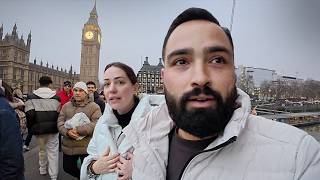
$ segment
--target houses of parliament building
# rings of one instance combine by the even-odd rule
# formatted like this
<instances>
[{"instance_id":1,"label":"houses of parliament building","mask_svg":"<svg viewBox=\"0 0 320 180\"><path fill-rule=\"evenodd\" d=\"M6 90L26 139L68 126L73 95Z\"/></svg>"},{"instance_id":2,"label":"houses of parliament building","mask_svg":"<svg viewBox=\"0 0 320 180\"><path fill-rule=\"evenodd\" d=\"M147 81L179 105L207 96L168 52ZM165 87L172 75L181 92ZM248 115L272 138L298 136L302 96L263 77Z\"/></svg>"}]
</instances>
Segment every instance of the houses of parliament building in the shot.
<instances>
[{"instance_id":1,"label":"houses of parliament building","mask_svg":"<svg viewBox=\"0 0 320 180\"><path fill-rule=\"evenodd\" d=\"M35 59L29 63L31 46L31 31L28 35L26 41L24 39L22 34L19 38L17 31L17 25L15 24L10 35L8 32L4 36L2 24L0 28L0 78L9 84L13 88L20 88L25 95L40 87L38 81L41 76L48 76L52 78L53 83L52 88L57 90L61 88L64 81L68 80L74 84L76 81L94 81L98 87L99 83L98 76L99 67L100 45L102 37L101 30L98 23L98 15L96 9L96 3L90 13L89 19L87 21L84 25L82 31L81 43L80 74L76 74L72 67L72 66L67 70L57 66L49 65L48 62L44 64L42 60L37 60ZM158 65L150 65L149 61L147 56L142 66L137 75L140 86L140 92L156 94L163 94L163 83L160 74L163 65L160 57Z\"/></svg>"},{"instance_id":2,"label":"houses of parliament building","mask_svg":"<svg viewBox=\"0 0 320 180\"><path fill-rule=\"evenodd\" d=\"M91 12L88 20L84 25L82 32L81 62L80 70L80 74L78 74L73 70L71 65L69 70L64 69L61 67L50 65L48 63L44 64L41 59L40 62L35 59L31 62L29 62L31 45L31 32L27 35L27 40L25 41L22 34L19 38L17 31L17 25L15 24L10 35L8 32L5 36L3 30L3 24L0 28L0 78L9 84L13 88L20 88L25 95L40 87L38 81L41 76L48 76L52 78L53 83L52 88L57 90L62 87L64 81L68 80L74 84L76 82L80 80L86 82L90 80L95 82L98 86L99 55L100 53L101 31L97 21L98 17L96 10L96 3Z\"/></svg>"},{"instance_id":3,"label":"houses of parliament building","mask_svg":"<svg viewBox=\"0 0 320 180\"><path fill-rule=\"evenodd\" d=\"M17 31L17 25L15 24L10 35L8 33L3 37L3 24L0 28L0 78L6 82L14 88L20 88L25 95L40 87L38 81L41 76L50 76L53 81L53 87L51 88L58 89L60 88L64 81L68 80L74 82L79 79L79 75L72 71L72 66L68 72L58 67L49 66L49 64L44 65L42 61L38 62L35 58L33 62L29 62L30 51L31 43L31 31L28 35L26 42L23 38L23 35L19 38Z\"/></svg>"},{"instance_id":4,"label":"houses of parliament building","mask_svg":"<svg viewBox=\"0 0 320 180\"><path fill-rule=\"evenodd\" d=\"M153 94L162 94L164 93L163 88L163 82L161 78L161 69L164 67L162 63L162 59L160 57L159 59L159 63L156 65L151 65L148 60L148 57L146 57L144 62L141 68L138 72L137 76L140 87L140 92L144 93Z\"/></svg>"}]
</instances>

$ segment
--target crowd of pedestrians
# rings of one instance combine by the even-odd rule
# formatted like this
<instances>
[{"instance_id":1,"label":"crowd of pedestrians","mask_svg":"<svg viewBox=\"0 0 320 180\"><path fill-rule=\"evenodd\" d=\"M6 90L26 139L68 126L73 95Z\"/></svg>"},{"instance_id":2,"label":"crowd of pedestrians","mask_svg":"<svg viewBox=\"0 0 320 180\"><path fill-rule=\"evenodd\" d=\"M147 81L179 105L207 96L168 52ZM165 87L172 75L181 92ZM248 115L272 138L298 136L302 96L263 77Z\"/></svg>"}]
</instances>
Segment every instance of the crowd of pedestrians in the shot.
<instances>
[{"instance_id":1,"label":"crowd of pedestrians","mask_svg":"<svg viewBox=\"0 0 320 180\"><path fill-rule=\"evenodd\" d=\"M105 67L103 79L103 97L98 93L95 82L76 82L73 86L70 81L65 81L61 91L57 92L51 89L52 81L49 76L42 76L39 80L40 87L28 96L25 103L18 89L13 90L8 84L0 80L0 142L0 178L24 180L24 172L22 146L27 151L32 134L36 137L39 150L39 172L42 176L48 173L53 180L58 178L59 162L59 133L62 137L61 144L63 156L63 170L76 178L84 180L94 179L105 180L142 180L217 179L221 180L238 179L247 179L314 180L320 178L320 145L315 139L303 131L291 126L256 116L251 110L250 97L235 86L234 47L230 31L220 25L218 20L208 11L200 8L191 8L182 12L172 23L165 37L162 52L164 67L161 71L164 87L164 96L140 94L137 78L131 67L119 62L110 63ZM22 142L27 134L24 146Z\"/></svg>"},{"instance_id":2,"label":"crowd of pedestrians","mask_svg":"<svg viewBox=\"0 0 320 180\"><path fill-rule=\"evenodd\" d=\"M5 82L1 80L1 133L1 167L1 179L24 179L23 173L24 171L23 151L30 151L29 145L33 136L35 137L39 151L38 155L39 161L39 174L44 175L48 174L52 180L58 179L59 163L59 147L62 147L63 157L63 168L65 172L77 178L80 178L80 169L82 161L87 155L87 147L91 138L97 121L104 110L105 104L104 100L100 98L95 84L91 81L86 83L82 82L75 83L73 87L71 81L65 81L60 91L56 91L52 89L52 79L47 76L42 76L39 80L40 87L27 96L26 101L24 101L23 94L19 88L13 89ZM78 124L84 119L88 118L89 123ZM68 121L74 123L74 127L66 126ZM8 140L5 134L12 134ZM61 139L63 145L59 144ZM62 140L58 135L62 135ZM14 150L9 153L10 149Z\"/></svg>"}]
</instances>

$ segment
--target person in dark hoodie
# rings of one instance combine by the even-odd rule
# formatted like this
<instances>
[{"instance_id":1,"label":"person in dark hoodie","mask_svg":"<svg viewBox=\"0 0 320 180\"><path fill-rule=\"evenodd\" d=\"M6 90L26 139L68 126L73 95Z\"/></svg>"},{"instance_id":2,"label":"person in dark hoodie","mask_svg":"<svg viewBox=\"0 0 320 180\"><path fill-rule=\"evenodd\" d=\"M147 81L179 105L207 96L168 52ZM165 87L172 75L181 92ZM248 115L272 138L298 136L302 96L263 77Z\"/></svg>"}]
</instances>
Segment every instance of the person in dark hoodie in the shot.
<instances>
[{"instance_id":1,"label":"person in dark hoodie","mask_svg":"<svg viewBox=\"0 0 320 180\"><path fill-rule=\"evenodd\" d=\"M59 148L58 150L59 145L58 136L57 121L59 113L60 105L60 98L56 94L56 92L50 89L52 82L51 78L47 76L43 76L39 79L40 87L27 97L28 99L25 104L25 109L27 120L27 122L31 128L33 133L36 137L39 148L39 163L40 167L39 170L41 175L47 174L47 167L51 179L57 179L59 166Z\"/></svg>"},{"instance_id":2,"label":"person in dark hoodie","mask_svg":"<svg viewBox=\"0 0 320 180\"><path fill-rule=\"evenodd\" d=\"M98 104L101 110L102 115L103 114L105 107L105 102L104 102L101 100L99 95L97 91L96 85L93 81L89 81L86 83L88 90L89 94L92 95L93 95L94 101L97 105Z\"/></svg>"},{"instance_id":3,"label":"person in dark hoodie","mask_svg":"<svg viewBox=\"0 0 320 180\"><path fill-rule=\"evenodd\" d=\"M14 109L10 106L8 101L5 97L5 89L3 86L2 80L0 78L0 180L24 180L24 161L22 147L22 138L20 134L19 123L16 116Z\"/></svg>"}]
</instances>

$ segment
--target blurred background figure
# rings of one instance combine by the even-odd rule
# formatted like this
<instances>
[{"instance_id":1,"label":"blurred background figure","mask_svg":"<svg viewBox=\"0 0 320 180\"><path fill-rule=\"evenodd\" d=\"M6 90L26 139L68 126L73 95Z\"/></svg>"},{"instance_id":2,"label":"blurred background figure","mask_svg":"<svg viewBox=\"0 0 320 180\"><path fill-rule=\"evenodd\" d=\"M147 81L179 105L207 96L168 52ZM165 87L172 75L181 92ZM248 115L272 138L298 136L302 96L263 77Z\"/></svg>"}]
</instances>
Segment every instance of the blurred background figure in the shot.
<instances>
[{"instance_id":1,"label":"blurred background figure","mask_svg":"<svg viewBox=\"0 0 320 180\"><path fill-rule=\"evenodd\" d=\"M256 106L253 108L252 107L251 114L253 115L257 115Z\"/></svg>"},{"instance_id":2,"label":"blurred background figure","mask_svg":"<svg viewBox=\"0 0 320 180\"><path fill-rule=\"evenodd\" d=\"M57 93L57 96L61 97L60 98L60 108L62 108L64 104L70 101L73 96L73 93L72 86L71 82L67 80L63 84L63 88ZM59 151L61 151L61 135L59 132Z\"/></svg>"},{"instance_id":3,"label":"blurred background figure","mask_svg":"<svg viewBox=\"0 0 320 180\"><path fill-rule=\"evenodd\" d=\"M70 81L65 81L63 85L63 88L56 94L60 97L61 109L62 107L65 103L66 103L70 101L70 100L73 96L73 94L72 85Z\"/></svg>"},{"instance_id":4,"label":"blurred background figure","mask_svg":"<svg viewBox=\"0 0 320 180\"><path fill-rule=\"evenodd\" d=\"M23 95L23 94L20 88L15 88L13 91L13 96L22 100L25 101Z\"/></svg>"},{"instance_id":5,"label":"blurred background figure","mask_svg":"<svg viewBox=\"0 0 320 180\"><path fill-rule=\"evenodd\" d=\"M17 108L19 109L18 112L17 111L17 109L15 109L18 115L20 120L20 128L23 138L24 142L23 149L24 151L28 151L30 150L29 146L32 139L33 133L32 135L32 130L28 125L24 111L24 107L25 107L24 103L26 100L25 96L24 98L23 95L23 94L21 90L22 89L16 88L13 91L13 97L22 100L23 104L23 109L20 105L21 108ZM25 136L26 134L26 138ZM22 111L19 111L20 110Z\"/></svg>"},{"instance_id":6,"label":"blurred background figure","mask_svg":"<svg viewBox=\"0 0 320 180\"><path fill-rule=\"evenodd\" d=\"M104 91L101 91L99 95L99 97L102 101L106 103L106 100L104 95ZM102 111L102 113L103 113L103 112Z\"/></svg>"},{"instance_id":7,"label":"blurred background figure","mask_svg":"<svg viewBox=\"0 0 320 180\"><path fill-rule=\"evenodd\" d=\"M103 113L105 108L105 102L102 101L99 97L99 95L97 91L96 84L92 81L88 81L86 84L88 89L89 95L93 97L93 101L97 104L98 104L101 110L101 113Z\"/></svg>"},{"instance_id":8,"label":"blurred background figure","mask_svg":"<svg viewBox=\"0 0 320 180\"><path fill-rule=\"evenodd\" d=\"M17 93L20 95L18 96L22 97L22 93L20 89L14 89L16 90L14 92L13 90L7 83L3 82L3 85L5 89L5 96L7 100L8 100L11 107L15 110L17 118L19 122L20 131L22 139L26 136L28 132L27 127L26 114L25 116L24 109L25 106L23 100L18 97ZM15 94L13 93L15 92Z\"/></svg>"},{"instance_id":9,"label":"blurred background figure","mask_svg":"<svg viewBox=\"0 0 320 180\"><path fill-rule=\"evenodd\" d=\"M22 140L19 128L19 125L16 114L13 108L9 105L8 100L5 96L5 89L11 89L11 87L0 79L0 179L7 180L24 180L24 162L22 148Z\"/></svg>"}]
</instances>

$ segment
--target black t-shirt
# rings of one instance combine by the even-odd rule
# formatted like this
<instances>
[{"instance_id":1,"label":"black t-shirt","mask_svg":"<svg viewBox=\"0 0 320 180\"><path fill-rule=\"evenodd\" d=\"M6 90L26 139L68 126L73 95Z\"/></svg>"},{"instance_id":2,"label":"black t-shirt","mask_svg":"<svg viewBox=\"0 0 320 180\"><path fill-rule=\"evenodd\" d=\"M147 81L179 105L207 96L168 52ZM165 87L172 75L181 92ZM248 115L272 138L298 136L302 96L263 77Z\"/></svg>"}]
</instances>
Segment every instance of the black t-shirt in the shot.
<instances>
[{"instance_id":1,"label":"black t-shirt","mask_svg":"<svg viewBox=\"0 0 320 180\"><path fill-rule=\"evenodd\" d=\"M126 127L129 123L131 119L131 117L135 109L139 103L139 98L135 97L134 100L135 105L134 106L130 111L124 114L120 114L122 115L118 114L118 112L117 111L113 109L113 112L116 117L118 120L119 125L123 128L122 129Z\"/></svg>"},{"instance_id":2,"label":"black t-shirt","mask_svg":"<svg viewBox=\"0 0 320 180\"><path fill-rule=\"evenodd\" d=\"M190 158L197 153L205 149L216 137L211 138L203 140L195 141L187 140L183 139L177 134L177 130L176 129L172 136L171 142L170 143L168 164L167 171L167 180L179 180L180 175L184 169L185 165Z\"/></svg>"}]
</instances>

